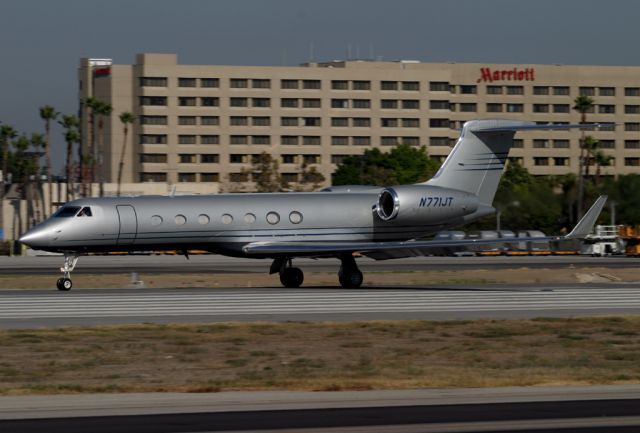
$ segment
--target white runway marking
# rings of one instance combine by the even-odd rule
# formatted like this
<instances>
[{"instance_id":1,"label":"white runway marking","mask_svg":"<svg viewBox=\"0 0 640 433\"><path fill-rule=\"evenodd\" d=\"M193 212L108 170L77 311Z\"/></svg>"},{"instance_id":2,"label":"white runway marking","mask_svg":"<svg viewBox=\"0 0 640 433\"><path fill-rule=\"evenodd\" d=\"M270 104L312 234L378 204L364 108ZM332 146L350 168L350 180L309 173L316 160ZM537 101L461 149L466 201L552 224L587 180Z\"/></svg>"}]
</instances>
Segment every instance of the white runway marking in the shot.
<instances>
[{"instance_id":1,"label":"white runway marking","mask_svg":"<svg viewBox=\"0 0 640 433\"><path fill-rule=\"evenodd\" d=\"M54 292L43 294L9 292L0 294L0 319L86 318L95 317L135 317L184 316L306 314L359 313L447 312L512 311L594 310L640 309L640 287L624 286L604 287L600 289L559 289L552 291L510 291L506 288L497 290L419 290L411 289L379 290L300 289L296 290L275 289L187 290L178 292L142 291L103 293L60 293Z\"/></svg>"}]
</instances>

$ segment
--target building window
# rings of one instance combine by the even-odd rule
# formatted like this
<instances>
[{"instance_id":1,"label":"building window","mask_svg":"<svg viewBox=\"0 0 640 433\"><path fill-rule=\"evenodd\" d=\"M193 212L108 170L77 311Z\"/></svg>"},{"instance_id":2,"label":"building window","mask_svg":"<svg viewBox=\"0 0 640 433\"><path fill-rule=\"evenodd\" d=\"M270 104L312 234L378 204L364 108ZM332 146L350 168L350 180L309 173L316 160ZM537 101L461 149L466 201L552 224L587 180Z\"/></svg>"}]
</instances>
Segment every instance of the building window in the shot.
<instances>
[{"instance_id":1,"label":"building window","mask_svg":"<svg viewBox=\"0 0 640 433\"><path fill-rule=\"evenodd\" d=\"M141 154L140 155L140 163L167 163L167 155L165 154L151 153L143 153Z\"/></svg>"},{"instance_id":2,"label":"building window","mask_svg":"<svg viewBox=\"0 0 640 433\"><path fill-rule=\"evenodd\" d=\"M281 126L298 126L298 117L281 117Z\"/></svg>"},{"instance_id":3,"label":"building window","mask_svg":"<svg viewBox=\"0 0 640 433\"><path fill-rule=\"evenodd\" d=\"M297 155L289 154L283 154L285 155L281 155L281 160L283 164L292 164L296 163Z\"/></svg>"},{"instance_id":4,"label":"building window","mask_svg":"<svg viewBox=\"0 0 640 433\"><path fill-rule=\"evenodd\" d=\"M242 154L230 154L229 157L229 162L234 164L238 164L243 163L246 161L246 156Z\"/></svg>"},{"instance_id":5,"label":"building window","mask_svg":"<svg viewBox=\"0 0 640 433\"><path fill-rule=\"evenodd\" d=\"M598 147L602 149L615 149L615 140L607 139L605 140L599 140L598 143Z\"/></svg>"},{"instance_id":6,"label":"building window","mask_svg":"<svg viewBox=\"0 0 640 433\"><path fill-rule=\"evenodd\" d=\"M616 124L612 122L599 122L601 126L600 127L600 131L615 131L616 129Z\"/></svg>"},{"instance_id":7,"label":"building window","mask_svg":"<svg viewBox=\"0 0 640 433\"><path fill-rule=\"evenodd\" d=\"M178 173L178 182L196 182L196 174L194 173Z\"/></svg>"},{"instance_id":8,"label":"building window","mask_svg":"<svg viewBox=\"0 0 640 433\"><path fill-rule=\"evenodd\" d=\"M263 108L270 107L270 98L252 98L252 107Z\"/></svg>"},{"instance_id":9,"label":"building window","mask_svg":"<svg viewBox=\"0 0 640 433\"><path fill-rule=\"evenodd\" d=\"M162 172L158 173L148 172L144 172L140 174L140 181L143 182L166 182L167 178L167 174Z\"/></svg>"},{"instance_id":10,"label":"building window","mask_svg":"<svg viewBox=\"0 0 640 433\"><path fill-rule=\"evenodd\" d=\"M603 114L615 114L615 105L609 104L599 104L598 107L598 113Z\"/></svg>"},{"instance_id":11,"label":"building window","mask_svg":"<svg viewBox=\"0 0 640 433\"><path fill-rule=\"evenodd\" d=\"M203 182L219 182L219 173L201 173L200 176L200 181Z\"/></svg>"},{"instance_id":12,"label":"building window","mask_svg":"<svg viewBox=\"0 0 640 433\"><path fill-rule=\"evenodd\" d=\"M319 164L321 163L321 159L320 155L314 154L311 154L307 155L303 155L303 164Z\"/></svg>"},{"instance_id":13,"label":"building window","mask_svg":"<svg viewBox=\"0 0 640 433\"><path fill-rule=\"evenodd\" d=\"M513 143L512 148L523 148L524 143L523 140L524 139L513 139Z\"/></svg>"},{"instance_id":14,"label":"building window","mask_svg":"<svg viewBox=\"0 0 640 433\"><path fill-rule=\"evenodd\" d=\"M271 122L271 118L270 117L262 116L254 116L256 117L252 117L252 125L255 126L270 126Z\"/></svg>"},{"instance_id":15,"label":"building window","mask_svg":"<svg viewBox=\"0 0 640 433\"><path fill-rule=\"evenodd\" d=\"M195 163L196 161L196 155L194 154L180 154L178 155L179 159L179 163Z\"/></svg>"},{"instance_id":16,"label":"building window","mask_svg":"<svg viewBox=\"0 0 640 433\"><path fill-rule=\"evenodd\" d=\"M252 88L267 89L271 87L271 80L269 79L252 79Z\"/></svg>"},{"instance_id":17,"label":"building window","mask_svg":"<svg viewBox=\"0 0 640 433\"><path fill-rule=\"evenodd\" d=\"M405 109L419 109L420 107L420 105L419 100L402 100L402 108Z\"/></svg>"},{"instance_id":18,"label":"building window","mask_svg":"<svg viewBox=\"0 0 640 433\"><path fill-rule=\"evenodd\" d=\"M196 125L196 116L178 116L178 125L188 126L189 125Z\"/></svg>"},{"instance_id":19,"label":"building window","mask_svg":"<svg viewBox=\"0 0 640 433\"><path fill-rule=\"evenodd\" d=\"M429 126L432 128L448 128L450 127L450 123L449 119L436 118L432 118L431 120L430 118Z\"/></svg>"},{"instance_id":20,"label":"building window","mask_svg":"<svg viewBox=\"0 0 640 433\"><path fill-rule=\"evenodd\" d=\"M346 136L332 136L331 139L331 145L348 145L348 137Z\"/></svg>"},{"instance_id":21,"label":"building window","mask_svg":"<svg viewBox=\"0 0 640 433\"><path fill-rule=\"evenodd\" d=\"M303 145L319 145L321 144L321 140L320 136L303 136Z\"/></svg>"},{"instance_id":22,"label":"building window","mask_svg":"<svg viewBox=\"0 0 640 433\"><path fill-rule=\"evenodd\" d=\"M417 81L403 81L402 84L402 90L405 91L419 91L420 89L420 83Z\"/></svg>"},{"instance_id":23,"label":"building window","mask_svg":"<svg viewBox=\"0 0 640 433\"><path fill-rule=\"evenodd\" d=\"M548 148L550 147L549 142L549 140L545 139L534 139L533 142L533 148Z\"/></svg>"},{"instance_id":24,"label":"building window","mask_svg":"<svg viewBox=\"0 0 640 433\"><path fill-rule=\"evenodd\" d=\"M475 103L460 103L460 112L476 112L477 110L477 104Z\"/></svg>"},{"instance_id":25,"label":"building window","mask_svg":"<svg viewBox=\"0 0 640 433\"><path fill-rule=\"evenodd\" d=\"M367 136L354 136L353 139L353 145L366 146L372 145L371 144L371 137Z\"/></svg>"},{"instance_id":26,"label":"building window","mask_svg":"<svg viewBox=\"0 0 640 433\"><path fill-rule=\"evenodd\" d=\"M627 157L623 160L625 160L625 166L640 166L640 158L638 157Z\"/></svg>"},{"instance_id":27,"label":"building window","mask_svg":"<svg viewBox=\"0 0 640 433\"><path fill-rule=\"evenodd\" d=\"M358 109L369 109L371 104L369 99L353 99L352 102L352 107Z\"/></svg>"},{"instance_id":28,"label":"building window","mask_svg":"<svg viewBox=\"0 0 640 433\"><path fill-rule=\"evenodd\" d=\"M233 88L247 88L248 86L248 80L246 79L232 78L230 81L230 87Z\"/></svg>"},{"instance_id":29,"label":"building window","mask_svg":"<svg viewBox=\"0 0 640 433\"><path fill-rule=\"evenodd\" d=\"M331 108L348 108L348 99L337 99L333 98L335 99L331 99Z\"/></svg>"},{"instance_id":30,"label":"building window","mask_svg":"<svg viewBox=\"0 0 640 433\"><path fill-rule=\"evenodd\" d=\"M244 145L248 144L248 137L245 135L231 135L230 138L230 144L235 145Z\"/></svg>"},{"instance_id":31,"label":"building window","mask_svg":"<svg viewBox=\"0 0 640 433\"><path fill-rule=\"evenodd\" d=\"M196 144L196 136L194 135L178 135L178 143L181 144Z\"/></svg>"},{"instance_id":32,"label":"building window","mask_svg":"<svg viewBox=\"0 0 640 433\"><path fill-rule=\"evenodd\" d=\"M302 108L320 108L320 98L304 98L302 101Z\"/></svg>"},{"instance_id":33,"label":"building window","mask_svg":"<svg viewBox=\"0 0 640 433\"><path fill-rule=\"evenodd\" d=\"M232 182L246 182L250 179L248 173L240 172L242 173L229 173L229 180ZM226 215L223 215L223 223L227 224L231 222L233 217L230 216L228 217L225 216L229 214L224 214Z\"/></svg>"},{"instance_id":34,"label":"building window","mask_svg":"<svg viewBox=\"0 0 640 433\"><path fill-rule=\"evenodd\" d=\"M370 118L353 118L352 121L352 126L355 127L369 127L371 126L371 122Z\"/></svg>"},{"instance_id":35,"label":"building window","mask_svg":"<svg viewBox=\"0 0 640 433\"><path fill-rule=\"evenodd\" d=\"M281 175L283 182L288 183L294 183L298 182L298 174L296 173L282 173Z\"/></svg>"},{"instance_id":36,"label":"building window","mask_svg":"<svg viewBox=\"0 0 640 433\"><path fill-rule=\"evenodd\" d=\"M231 116L229 121L231 126L247 126L248 124L248 117L246 116Z\"/></svg>"},{"instance_id":37,"label":"building window","mask_svg":"<svg viewBox=\"0 0 640 433\"><path fill-rule=\"evenodd\" d=\"M599 96L615 96L615 88L613 87L600 87L599 90Z\"/></svg>"},{"instance_id":38,"label":"building window","mask_svg":"<svg viewBox=\"0 0 640 433\"><path fill-rule=\"evenodd\" d=\"M398 125L398 119L394 118L382 118L381 121L381 126L384 127L397 127Z\"/></svg>"},{"instance_id":39,"label":"building window","mask_svg":"<svg viewBox=\"0 0 640 433\"><path fill-rule=\"evenodd\" d=\"M139 101L141 106L166 106L167 104L167 97L165 96L140 96Z\"/></svg>"},{"instance_id":40,"label":"building window","mask_svg":"<svg viewBox=\"0 0 640 433\"><path fill-rule=\"evenodd\" d=\"M640 114L640 105L625 105L625 114Z\"/></svg>"},{"instance_id":41,"label":"building window","mask_svg":"<svg viewBox=\"0 0 640 433\"><path fill-rule=\"evenodd\" d=\"M570 88L567 86L554 86L553 89L553 95L567 96L570 95Z\"/></svg>"},{"instance_id":42,"label":"building window","mask_svg":"<svg viewBox=\"0 0 640 433\"><path fill-rule=\"evenodd\" d=\"M397 109L398 107L398 100L384 99L382 100L381 101L381 108L384 109Z\"/></svg>"},{"instance_id":43,"label":"building window","mask_svg":"<svg viewBox=\"0 0 640 433\"><path fill-rule=\"evenodd\" d=\"M547 86L534 86L533 89L533 94L536 95L549 95L549 87Z\"/></svg>"},{"instance_id":44,"label":"building window","mask_svg":"<svg viewBox=\"0 0 640 433\"><path fill-rule=\"evenodd\" d=\"M181 106L196 106L196 98L194 97L178 97L178 105Z\"/></svg>"},{"instance_id":45,"label":"building window","mask_svg":"<svg viewBox=\"0 0 640 433\"><path fill-rule=\"evenodd\" d=\"M344 117L332 117L331 120L331 126L334 127L348 127L348 118Z\"/></svg>"},{"instance_id":46,"label":"building window","mask_svg":"<svg viewBox=\"0 0 640 433\"><path fill-rule=\"evenodd\" d=\"M270 136L266 135L256 135L252 136L252 144L255 145L266 145L270 144Z\"/></svg>"},{"instance_id":47,"label":"building window","mask_svg":"<svg viewBox=\"0 0 640 433\"><path fill-rule=\"evenodd\" d=\"M180 77L179 79L178 77L178 87L196 87L196 78L184 78Z\"/></svg>"},{"instance_id":48,"label":"building window","mask_svg":"<svg viewBox=\"0 0 640 433\"><path fill-rule=\"evenodd\" d=\"M497 103L487 103L486 106L486 111L491 113L502 112L503 110L503 104Z\"/></svg>"},{"instance_id":49,"label":"building window","mask_svg":"<svg viewBox=\"0 0 640 433\"><path fill-rule=\"evenodd\" d=\"M568 166L569 164L569 158L567 157L555 157L553 158L554 162L554 165L557 166Z\"/></svg>"},{"instance_id":50,"label":"building window","mask_svg":"<svg viewBox=\"0 0 640 433\"><path fill-rule=\"evenodd\" d=\"M317 127L321 126L321 121L320 117L307 117L303 118L303 126L308 126Z\"/></svg>"},{"instance_id":51,"label":"building window","mask_svg":"<svg viewBox=\"0 0 640 433\"><path fill-rule=\"evenodd\" d=\"M537 166L548 166L549 164L549 157L534 157L534 165Z\"/></svg>"},{"instance_id":52,"label":"building window","mask_svg":"<svg viewBox=\"0 0 640 433\"><path fill-rule=\"evenodd\" d=\"M217 97L201 97L200 100L201 106L211 107L215 107L219 106L219 98Z\"/></svg>"},{"instance_id":53,"label":"building window","mask_svg":"<svg viewBox=\"0 0 640 433\"><path fill-rule=\"evenodd\" d=\"M244 97L234 97L230 98L230 106L233 107L247 107L248 105L248 98Z\"/></svg>"},{"instance_id":54,"label":"building window","mask_svg":"<svg viewBox=\"0 0 640 433\"><path fill-rule=\"evenodd\" d=\"M636 122L626 122L624 125L625 132L626 131L640 131L640 123Z\"/></svg>"},{"instance_id":55,"label":"building window","mask_svg":"<svg viewBox=\"0 0 640 433\"><path fill-rule=\"evenodd\" d=\"M299 82L298 80L290 79L282 79L281 82L281 89L298 89L299 87Z\"/></svg>"},{"instance_id":56,"label":"building window","mask_svg":"<svg viewBox=\"0 0 640 433\"><path fill-rule=\"evenodd\" d=\"M151 115L142 115L144 116L140 116L140 123L143 125L167 125L167 116Z\"/></svg>"},{"instance_id":57,"label":"building window","mask_svg":"<svg viewBox=\"0 0 640 433\"><path fill-rule=\"evenodd\" d=\"M449 146L450 138L448 137L430 137L429 140L429 145L432 146Z\"/></svg>"},{"instance_id":58,"label":"building window","mask_svg":"<svg viewBox=\"0 0 640 433\"><path fill-rule=\"evenodd\" d=\"M522 86L507 86L506 88L507 92L505 92L509 95L523 95L524 93L524 87Z\"/></svg>"},{"instance_id":59,"label":"building window","mask_svg":"<svg viewBox=\"0 0 640 433\"><path fill-rule=\"evenodd\" d=\"M640 149L640 140L625 140L624 147L625 145L625 149Z\"/></svg>"},{"instance_id":60,"label":"building window","mask_svg":"<svg viewBox=\"0 0 640 433\"><path fill-rule=\"evenodd\" d=\"M219 79L217 78L202 78L201 77L200 82L201 87L206 88L218 88L219 86Z\"/></svg>"},{"instance_id":61,"label":"building window","mask_svg":"<svg viewBox=\"0 0 640 433\"><path fill-rule=\"evenodd\" d=\"M381 139L381 145L388 146L394 146L398 145L399 141L397 136L382 136Z\"/></svg>"},{"instance_id":62,"label":"building window","mask_svg":"<svg viewBox=\"0 0 640 433\"><path fill-rule=\"evenodd\" d=\"M499 95L503 93L503 87L501 86L491 85L487 85L486 88L486 93L489 95Z\"/></svg>"},{"instance_id":63,"label":"building window","mask_svg":"<svg viewBox=\"0 0 640 433\"><path fill-rule=\"evenodd\" d=\"M553 112L556 113L569 113L570 111L570 105L568 104L553 104Z\"/></svg>"},{"instance_id":64,"label":"building window","mask_svg":"<svg viewBox=\"0 0 640 433\"><path fill-rule=\"evenodd\" d=\"M403 118L402 121L402 127L409 128L418 128L420 125L420 119L416 118Z\"/></svg>"},{"instance_id":65,"label":"building window","mask_svg":"<svg viewBox=\"0 0 640 433\"><path fill-rule=\"evenodd\" d=\"M419 137L411 136L406 137L406 136L401 138L403 144L406 144L412 146L419 146L420 142L419 141Z\"/></svg>"},{"instance_id":66,"label":"building window","mask_svg":"<svg viewBox=\"0 0 640 433\"><path fill-rule=\"evenodd\" d=\"M477 92L477 86L475 85L460 85L460 93L463 94L476 94Z\"/></svg>"},{"instance_id":67,"label":"building window","mask_svg":"<svg viewBox=\"0 0 640 433\"><path fill-rule=\"evenodd\" d=\"M370 90L371 86L370 81L360 80L354 80L352 83L352 89L355 90Z\"/></svg>"},{"instance_id":68,"label":"building window","mask_svg":"<svg viewBox=\"0 0 640 433\"><path fill-rule=\"evenodd\" d=\"M299 138L298 136L294 136L284 135L286 136L281 136L281 144L284 145L298 145L299 143Z\"/></svg>"},{"instance_id":69,"label":"building window","mask_svg":"<svg viewBox=\"0 0 640 433\"><path fill-rule=\"evenodd\" d=\"M394 81L381 81L381 90L386 91L394 91L398 90L398 82Z\"/></svg>"},{"instance_id":70,"label":"building window","mask_svg":"<svg viewBox=\"0 0 640 433\"><path fill-rule=\"evenodd\" d=\"M450 102L447 100L432 100L428 103L430 104L430 109L440 109L449 110L450 108Z\"/></svg>"},{"instance_id":71,"label":"building window","mask_svg":"<svg viewBox=\"0 0 640 433\"><path fill-rule=\"evenodd\" d=\"M638 87L625 87L625 96L640 96L640 88Z\"/></svg>"},{"instance_id":72,"label":"building window","mask_svg":"<svg viewBox=\"0 0 640 433\"><path fill-rule=\"evenodd\" d=\"M140 144L167 144L167 135L165 134L140 134L139 138Z\"/></svg>"},{"instance_id":73,"label":"building window","mask_svg":"<svg viewBox=\"0 0 640 433\"><path fill-rule=\"evenodd\" d=\"M570 148L570 141L567 139L554 139L553 142L553 148L560 149L560 148L565 149Z\"/></svg>"},{"instance_id":74,"label":"building window","mask_svg":"<svg viewBox=\"0 0 640 433\"><path fill-rule=\"evenodd\" d=\"M331 83L331 88L334 90L348 90L349 86L348 85L348 81L344 80L332 80Z\"/></svg>"},{"instance_id":75,"label":"building window","mask_svg":"<svg viewBox=\"0 0 640 433\"><path fill-rule=\"evenodd\" d=\"M219 117L217 116L201 116L201 125L219 125Z\"/></svg>"},{"instance_id":76,"label":"building window","mask_svg":"<svg viewBox=\"0 0 640 433\"><path fill-rule=\"evenodd\" d=\"M140 77L139 82L140 86L145 87L167 87L168 79L165 77Z\"/></svg>"},{"instance_id":77,"label":"building window","mask_svg":"<svg viewBox=\"0 0 640 433\"><path fill-rule=\"evenodd\" d=\"M579 87L579 94L582 96L595 96L595 88L593 87Z\"/></svg>"},{"instance_id":78,"label":"building window","mask_svg":"<svg viewBox=\"0 0 640 433\"><path fill-rule=\"evenodd\" d=\"M303 80L303 89L321 89L321 81L319 80Z\"/></svg>"},{"instance_id":79,"label":"building window","mask_svg":"<svg viewBox=\"0 0 640 433\"><path fill-rule=\"evenodd\" d=\"M450 86L449 82L430 81L429 86L430 91L443 91L450 92Z\"/></svg>"},{"instance_id":80,"label":"building window","mask_svg":"<svg viewBox=\"0 0 640 433\"><path fill-rule=\"evenodd\" d=\"M341 164L344 160L350 156L351 155L332 155L331 158L331 163L337 165Z\"/></svg>"},{"instance_id":81,"label":"building window","mask_svg":"<svg viewBox=\"0 0 640 433\"><path fill-rule=\"evenodd\" d=\"M533 104L533 113L548 113L549 111L549 105L547 104Z\"/></svg>"},{"instance_id":82,"label":"building window","mask_svg":"<svg viewBox=\"0 0 640 433\"><path fill-rule=\"evenodd\" d=\"M286 108L294 108L298 107L298 99L296 98L282 98L281 101L281 107Z\"/></svg>"},{"instance_id":83,"label":"building window","mask_svg":"<svg viewBox=\"0 0 640 433\"><path fill-rule=\"evenodd\" d=\"M217 135L202 135L201 134L200 139L201 144L219 144L219 136Z\"/></svg>"}]
</instances>

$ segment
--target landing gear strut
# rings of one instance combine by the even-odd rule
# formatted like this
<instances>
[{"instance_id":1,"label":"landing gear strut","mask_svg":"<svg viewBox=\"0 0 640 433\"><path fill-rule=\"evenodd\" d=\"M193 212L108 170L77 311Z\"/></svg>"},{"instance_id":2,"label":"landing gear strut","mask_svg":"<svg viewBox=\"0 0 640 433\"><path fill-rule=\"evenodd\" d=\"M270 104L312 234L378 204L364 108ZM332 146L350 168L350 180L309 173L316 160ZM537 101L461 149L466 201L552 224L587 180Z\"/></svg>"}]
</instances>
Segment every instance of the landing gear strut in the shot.
<instances>
[{"instance_id":1,"label":"landing gear strut","mask_svg":"<svg viewBox=\"0 0 640 433\"><path fill-rule=\"evenodd\" d=\"M61 291L68 291L72 288L71 273L74 269L79 257L77 254L64 254L64 265L59 269L63 272L63 276L57 280L57 289Z\"/></svg>"},{"instance_id":2,"label":"landing gear strut","mask_svg":"<svg viewBox=\"0 0 640 433\"><path fill-rule=\"evenodd\" d=\"M341 266L338 274L340 285L344 288L358 288L362 285L363 281L363 274L358 268L354 258L351 254L340 256Z\"/></svg>"},{"instance_id":3,"label":"landing gear strut","mask_svg":"<svg viewBox=\"0 0 640 433\"><path fill-rule=\"evenodd\" d=\"M291 288L298 288L304 282L304 275L301 269L292 266L292 259L285 257L275 258L271 266L270 274L279 273L281 282L284 287Z\"/></svg>"}]
</instances>

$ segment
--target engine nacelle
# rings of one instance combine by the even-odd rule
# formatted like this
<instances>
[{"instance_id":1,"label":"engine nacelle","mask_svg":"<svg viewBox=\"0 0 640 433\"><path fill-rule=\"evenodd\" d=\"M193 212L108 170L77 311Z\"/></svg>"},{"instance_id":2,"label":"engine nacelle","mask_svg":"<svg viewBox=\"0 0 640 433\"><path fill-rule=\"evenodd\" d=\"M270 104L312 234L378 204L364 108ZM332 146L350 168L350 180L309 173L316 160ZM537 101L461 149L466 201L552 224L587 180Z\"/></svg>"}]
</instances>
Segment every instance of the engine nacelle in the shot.
<instances>
[{"instance_id":1,"label":"engine nacelle","mask_svg":"<svg viewBox=\"0 0 640 433\"><path fill-rule=\"evenodd\" d=\"M432 221L458 218L474 213L479 207L477 196L465 192L427 185L404 185L384 188L379 194L375 209L377 216L384 221L392 221L404 224L426 224Z\"/></svg>"}]
</instances>

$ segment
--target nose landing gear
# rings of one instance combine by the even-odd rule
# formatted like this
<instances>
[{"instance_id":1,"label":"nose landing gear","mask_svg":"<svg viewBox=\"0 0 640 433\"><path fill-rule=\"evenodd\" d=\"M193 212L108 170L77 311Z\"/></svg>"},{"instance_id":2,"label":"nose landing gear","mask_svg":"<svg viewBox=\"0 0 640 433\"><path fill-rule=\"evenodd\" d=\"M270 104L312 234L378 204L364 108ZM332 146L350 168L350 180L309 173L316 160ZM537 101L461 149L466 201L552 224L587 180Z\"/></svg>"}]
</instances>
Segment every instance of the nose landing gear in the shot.
<instances>
[{"instance_id":1,"label":"nose landing gear","mask_svg":"<svg viewBox=\"0 0 640 433\"><path fill-rule=\"evenodd\" d=\"M76 254L65 254L64 263L63 267L60 268L61 272L63 272L63 276L57 280L57 289L60 291L69 291L72 287L71 273L74 269L78 260L79 256Z\"/></svg>"}]
</instances>

